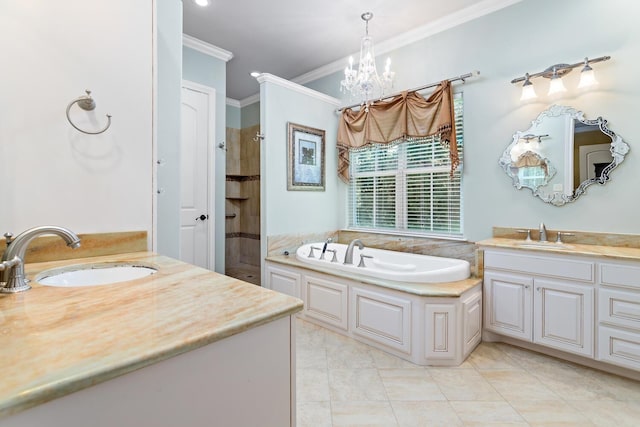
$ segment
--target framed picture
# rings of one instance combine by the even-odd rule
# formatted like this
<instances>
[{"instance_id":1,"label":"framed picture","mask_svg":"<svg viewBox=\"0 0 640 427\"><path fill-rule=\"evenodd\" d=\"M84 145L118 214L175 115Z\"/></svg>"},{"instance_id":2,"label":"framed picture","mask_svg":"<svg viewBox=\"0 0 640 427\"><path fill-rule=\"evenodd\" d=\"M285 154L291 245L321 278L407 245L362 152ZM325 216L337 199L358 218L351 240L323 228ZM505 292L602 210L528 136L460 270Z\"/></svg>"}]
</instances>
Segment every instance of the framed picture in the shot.
<instances>
[{"instance_id":1,"label":"framed picture","mask_svg":"<svg viewBox=\"0 0 640 427\"><path fill-rule=\"evenodd\" d=\"M325 191L325 131L292 123L288 123L288 181L287 190L300 190Z\"/></svg>"}]
</instances>

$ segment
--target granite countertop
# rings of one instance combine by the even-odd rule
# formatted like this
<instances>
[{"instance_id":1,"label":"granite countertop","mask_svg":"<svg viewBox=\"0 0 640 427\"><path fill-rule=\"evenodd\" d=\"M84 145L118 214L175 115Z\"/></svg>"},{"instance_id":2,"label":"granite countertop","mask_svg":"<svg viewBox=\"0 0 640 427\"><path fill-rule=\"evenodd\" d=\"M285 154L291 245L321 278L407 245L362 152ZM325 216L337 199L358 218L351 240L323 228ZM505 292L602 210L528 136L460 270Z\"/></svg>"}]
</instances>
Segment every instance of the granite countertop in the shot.
<instances>
[{"instance_id":1,"label":"granite countertop","mask_svg":"<svg viewBox=\"0 0 640 427\"><path fill-rule=\"evenodd\" d=\"M507 238L490 238L476 243L480 247L487 247L513 249L532 251L544 253L552 253L570 255L595 256L612 259L636 261L640 260L640 249L636 248L612 246L605 246L588 244L568 243L564 243L560 245L550 242L543 244L534 240L530 242Z\"/></svg>"},{"instance_id":2,"label":"granite countertop","mask_svg":"<svg viewBox=\"0 0 640 427\"><path fill-rule=\"evenodd\" d=\"M166 257L149 252L135 253L27 264L25 269L33 289L17 294L0 294L0 359L2 363L2 379L0 383L0 418L197 348L294 313L302 309L303 301ZM43 286L32 280L42 270L69 265L107 261L133 261L152 265L159 270L154 275L131 281L101 286L67 288Z\"/></svg>"},{"instance_id":3,"label":"granite countertop","mask_svg":"<svg viewBox=\"0 0 640 427\"><path fill-rule=\"evenodd\" d=\"M296 259L295 255L276 255L267 257L265 260L277 263L319 272L358 281L367 284L371 284L401 291L420 296L431 297L459 297L465 292L480 284L482 280L481 278L471 277L464 280L452 282L430 283L407 283L381 279L369 276L356 274L336 269L324 268L320 266L304 263Z\"/></svg>"}]
</instances>

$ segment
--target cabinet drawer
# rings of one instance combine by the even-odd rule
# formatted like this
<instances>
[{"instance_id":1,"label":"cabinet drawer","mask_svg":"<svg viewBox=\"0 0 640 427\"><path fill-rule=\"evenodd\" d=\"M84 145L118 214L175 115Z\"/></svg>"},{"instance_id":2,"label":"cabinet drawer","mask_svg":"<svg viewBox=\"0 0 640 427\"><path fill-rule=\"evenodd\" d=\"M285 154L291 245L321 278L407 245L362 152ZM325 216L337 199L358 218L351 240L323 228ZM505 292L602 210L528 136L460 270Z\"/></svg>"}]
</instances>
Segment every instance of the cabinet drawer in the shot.
<instances>
[{"instance_id":1,"label":"cabinet drawer","mask_svg":"<svg viewBox=\"0 0 640 427\"><path fill-rule=\"evenodd\" d=\"M343 284L338 283L307 275L304 280L306 293L305 306L305 315L311 317L338 327L344 330L348 330L348 286Z\"/></svg>"},{"instance_id":2,"label":"cabinet drawer","mask_svg":"<svg viewBox=\"0 0 640 427\"><path fill-rule=\"evenodd\" d=\"M605 263L600 263L600 284L633 288L640 289L640 266L636 265Z\"/></svg>"},{"instance_id":3,"label":"cabinet drawer","mask_svg":"<svg viewBox=\"0 0 640 427\"><path fill-rule=\"evenodd\" d=\"M411 301L403 298L393 297L379 293L359 288L352 288L351 301L352 311L351 328L353 333L398 350L408 354L411 352L410 338L411 334Z\"/></svg>"},{"instance_id":4,"label":"cabinet drawer","mask_svg":"<svg viewBox=\"0 0 640 427\"><path fill-rule=\"evenodd\" d=\"M540 275L589 282L594 282L594 262L579 260L563 257L552 257L529 254L514 253L501 251L485 250L484 257L484 265L485 269L489 269L493 268Z\"/></svg>"},{"instance_id":5,"label":"cabinet drawer","mask_svg":"<svg viewBox=\"0 0 640 427\"><path fill-rule=\"evenodd\" d=\"M599 291L598 302L598 311L599 321L612 323L616 325L640 329L640 294L610 289L601 288Z\"/></svg>"},{"instance_id":6,"label":"cabinet drawer","mask_svg":"<svg viewBox=\"0 0 640 427\"><path fill-rule=\"evenodd\" d=\"M636 370L640 370L640 334L615 329L603 326L599 326L599 332L598 359L600 360Z\"/></svg>"}]
</instances>

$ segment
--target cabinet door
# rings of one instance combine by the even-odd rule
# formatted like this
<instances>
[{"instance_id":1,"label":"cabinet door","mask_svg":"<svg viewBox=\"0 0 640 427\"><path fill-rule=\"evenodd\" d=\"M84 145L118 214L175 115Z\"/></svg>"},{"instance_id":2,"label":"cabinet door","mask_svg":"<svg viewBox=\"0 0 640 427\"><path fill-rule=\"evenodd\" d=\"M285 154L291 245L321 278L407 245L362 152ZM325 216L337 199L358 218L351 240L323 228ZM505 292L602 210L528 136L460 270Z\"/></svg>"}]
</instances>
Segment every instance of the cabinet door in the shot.
<instances>
[{"instance_id":1,"label":"cabinet door","mask_svg":"<svg viewBox=\"0 0 640 427\"><path fill-rule=\"evenodd\" d=\"M593 357L594 353L594 290L592 286L577 284L570 282L542 279L536 278L534 282L535 287L534 304L534 342L584 356Z\"/></svg>"},{"instance_id":2,"label":"cabinet door","mask_svg":"<svg viewBox=\"0 0 640 427\"><path fill-rule=\"evenodd\" d=\"M350 301L352 315L350 320L352 333L367 338L376 342L408 354L411 354L411 300L367 290L361 288L353 287L351 291Z\"/></svg>"},{"instance_id":3,"label":"cabinet door","mask_svg":"<svg viewBox=\"0 0 640 427\"><path fill-rule=\"evenodd\" d=\"M322 278L307 274L304 279L305 299L305 315L336 326L344 330L348 330L348 286L326 278Z\"/></svg>"},{"instance_id":4,"label":"cabinet door","mask_svg":"<svg viewBox=\"0 0 640 427\"><path fill-rule=\"evenodd\" d=\"M427 303L425 307L425 357L427 360L436 359L455 359L456 355L456 342L455 338L456 330L456 307L454 303L446 304L435 304Z\"/></svg>"},{"instance_id":5,"label":"cabinet door","mask_svg":"<svg viewBox=\"0 0 640 427\"><path fill-rule=\"evenodd\" d=\"M482 320L482 292L479 290L469 298L462 302L463 318L463 355L469 354L481 340Z\"/></svg>"},{"instance_id":6,"label":"cabinet door","mask_svg":"<svg viewBox=\"0 0 640 427\"><path fill-rule=\"evenodd\" d=\"M529 276L507 273L501 273L485 270L484 279L485 301L485 328L496 333L510 336L532 342L532 296L533 278Z\"/></svg>"},{"instance_id":7,"label":"cabinet door","mask_svg":"<svg viewBox=\"0 0 640 427\"><path fill-rule=\"evenodd\" d=\"M269 289L299 298L301 297L300 292L301 274L297 272L267 264L266 267L266 280L265 287Z\"/></svg>"}]
</instances>

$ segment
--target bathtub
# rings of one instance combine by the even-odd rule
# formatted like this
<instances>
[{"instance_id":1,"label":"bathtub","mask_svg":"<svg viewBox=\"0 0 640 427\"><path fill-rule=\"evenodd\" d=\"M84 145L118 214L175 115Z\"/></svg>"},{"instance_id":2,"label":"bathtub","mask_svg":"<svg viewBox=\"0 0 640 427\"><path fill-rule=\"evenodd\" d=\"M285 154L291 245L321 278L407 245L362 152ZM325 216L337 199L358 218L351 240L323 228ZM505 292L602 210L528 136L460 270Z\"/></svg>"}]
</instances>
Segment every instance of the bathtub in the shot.
<instances>
[{"instance_id":1,"label":"bathtub","mask_svg":"<svg viewBox=\"0 0 640 427\"><path fill-rule=\"evenodd\" d=\"M333 254L327 251L324 255L324 259L320 259L324 242L302 245L296 252L296 258L301 262L326 268L352 272L356 274L395 281L413 283L428 283L449 282L467 279L470 275L470 267L469 262L463 260L400 252L366 247L362 250L355 246L353 252L353 265L343 265L347 245L335 243L328 244L327 249L336 251L337 262L332 262ZM358 267L360 260L360 255L366 255L374 258L364 258L365 267ZM314 257L309 257L312 246L317 248L314 252Z\"/></svg>"}]
</instances>

